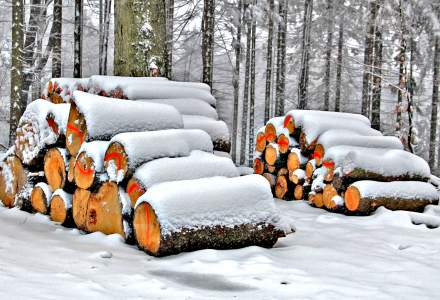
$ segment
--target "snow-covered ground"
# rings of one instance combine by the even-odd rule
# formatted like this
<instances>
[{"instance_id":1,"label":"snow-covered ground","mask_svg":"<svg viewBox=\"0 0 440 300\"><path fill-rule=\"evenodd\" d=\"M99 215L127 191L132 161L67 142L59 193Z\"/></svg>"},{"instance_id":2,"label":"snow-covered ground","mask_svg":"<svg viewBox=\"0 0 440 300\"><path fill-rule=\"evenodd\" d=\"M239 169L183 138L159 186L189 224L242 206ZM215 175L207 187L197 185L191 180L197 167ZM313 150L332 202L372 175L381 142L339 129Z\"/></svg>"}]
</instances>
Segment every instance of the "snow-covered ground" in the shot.
<instances>
[{"instance_id":1,"label":"snow-covered ground","mask_svg":"<svg viewBox=\"0 0 440 300\"><path fill-rule=\"evenodd\" d=\"M367 217L349 217L330 213L310 207L304 202L276 202L282 214L295 220L297 232L279 240L274 249L264 249L256 247L226 251L205 250L163 258L151 257L131 246L124 244L118 235L106 236L98 233L85 235L74 229L67 229L50 222L46 216L29 214L15 209L0 208L0 299L140 299L355 299L440 299L440 229L429 229L424 225L413 225L408 213L380 209L375 215ZM440 207L431 206L429 210L434 219L440 218Z\"/></svg>"}]
</instances>

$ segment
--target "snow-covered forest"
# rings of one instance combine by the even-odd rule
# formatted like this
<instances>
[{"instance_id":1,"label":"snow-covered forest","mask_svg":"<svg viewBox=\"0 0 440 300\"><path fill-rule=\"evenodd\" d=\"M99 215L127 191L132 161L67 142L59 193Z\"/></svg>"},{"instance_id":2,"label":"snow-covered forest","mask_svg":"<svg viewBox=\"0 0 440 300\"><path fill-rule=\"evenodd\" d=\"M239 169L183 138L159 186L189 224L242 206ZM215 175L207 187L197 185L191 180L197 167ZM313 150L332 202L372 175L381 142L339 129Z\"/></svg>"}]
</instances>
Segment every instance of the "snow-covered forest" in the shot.
<instances>
[{"instance_id":1,"label":"snow-covered forest","mask_svg":"<svg viewBox=\"0 0 440 300\"><path fill-rule=\"evenodd\" d=\"M213 92L218 100L218 111L236 137L237 161L248 163L249 137L270 117L297 107L313 109L358 112L374 118L373 123L387 134L398 136L416 153L430 161L431 168L437 165L437 113L438 89L433 76L438 76L439 54L439 5L437 1L387 0L368 1L320 0L308 1L243 0L213 1L214 21L211 30L201 31L205 17L209 25L209 1L169 0L164 7L153 4L143 6L135 1L117 1L124 12L124 5L141 5L130 15L121 13L121 18L143 30L143 35L138 37L139 46L154 48L166 47L168 66L165 75L177 81L212 81ZM8 124L10 119L11 67L14 62L12 20L13 5L22 6L22 15L18 16L16 29L23 29L23 75L28 79L24 79L21 96L30 101L38 97L45 82L54 75L73 77L75 70L75 32L81 41L81 65L79 70L84 77L94 74L114 74L114 54L124 39L114 39L114 3L109 0L92 0L83 2L82 23L75 23L75 5L81 5L81 1L66 0L54 1L31 0L15 1L1 0L0 54L1 144L8 145ZM203 63L204 55L203 40L212 29L212 67L209 58ZM140 14L149 15L152 21L136 24ZM56 26L61 19L59 42L51 43L51 36L59 34ZM160 14L165 14L165 24L160 24ZM150 34L158 31L161 25L165 34ZM59 16L54 6L62 5ZM80 24L80 37L75 28L75 24ZM138 68L148 69L148 63Z\"/></svg>"}]
</instances>

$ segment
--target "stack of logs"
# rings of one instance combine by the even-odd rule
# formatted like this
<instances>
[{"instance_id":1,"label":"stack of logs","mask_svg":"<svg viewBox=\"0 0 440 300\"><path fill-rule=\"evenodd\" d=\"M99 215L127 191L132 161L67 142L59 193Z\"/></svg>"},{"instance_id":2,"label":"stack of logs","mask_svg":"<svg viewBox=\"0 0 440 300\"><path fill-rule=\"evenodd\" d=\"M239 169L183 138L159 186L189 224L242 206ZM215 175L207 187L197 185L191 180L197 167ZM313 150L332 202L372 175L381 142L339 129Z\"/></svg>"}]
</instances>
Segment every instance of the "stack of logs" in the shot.
<instances>
[{"instance_id":1,"label":"stack of logs","mask_svg":"<svg viewBox=\"0 0 440 300\"><path fill-rule=\"evenodd\" d=\"M118 100L84 92L91 89L89 79L55 79L48 82L43 99L36 100L29 104L19 123L14 146L5 154L0 163L0 199L5 207L18 207L26 211L49 215L52 220L68 227L76 227L86 232L102 232L106 234L120 234L128 243L136 243L150 254L159 256L208 247L220 249L226 249L254 245L271 247L283 233L273 223L266 213L265 219L247 219L251 223L237 224L231 228L221 223L210 229L206 226L200 230L178 229L185 233L173 232L171 240L163 235L167 228L158 222L165 217L156 214L153 204L144 199L137 208L136 203L152 186L167 182L186 180L186 185L190 191L197 191L198 179L222 176L233 179L240 174L230 158L215 154L214 150L229 152L229 140L212 142L212 133L197 129L186 129L180 109L184 109L180 102L190 103L210 100L211 95L197 99L197 95L206 95L207 87L194 82L195 98L172 101L148 101ZM108 83L106 89L126 91L139 83L148 84L153 78L126 78L98 76L100 84ZM232 194L224 196L230 201L243 201L242 207L246 207L246 201L236 198L233 191L239 187L232 181L222 181L220 185ZM243 176L242 184L251 194L261 177ZM215 211L215 207L201 212L195 219L202 219ZM192 109L200 108L204 115L213 113L211 109L193 104ZM155 79L180 88L184 83L173 83L164 79ZM212 239L204 233L220 232L218 239ZM104 96L118 96L123 99L128 98L112 91ZM204 185L217 186L217 182L208 180ZM104 94L104 88L99 89L95 81L93 88ZM257 184L264 189L267 185L264 181ZM121 88L112 89L119 80ZM150 240L159 241L150 246ZM267 199L272 200L269 189ZM213 196L207 190L206 197ZM271 205L267 202L269 214ZM249 194L252 199L259 197ZM198 243L192 242L191 235ZM158 247L160 241L165 244ZM148 96L150 91L142 95Z\"/></svg>"},{"instance_id":2,"label":"stack of logs","mask_svg":"<svg viewBox=\"0 0 440 300\"><path fill-rule=\"evenodd\" d=\"M271 185L274 196L279 199L292 200L306 199L313 206L340 213L364 215L373 212L379 205L394 210L406 210L421 211L426 205L438 203L439 195L436 189L429 183L430 175L430 168L423 159L405 150L403 145L398 138L383 135L372 128L368 119L360 115L345 113L299 110L292 110L285 116L272 118L257 132L255 154L253 163L254 173L264 176Z\"/></svg>"}]
</instances>

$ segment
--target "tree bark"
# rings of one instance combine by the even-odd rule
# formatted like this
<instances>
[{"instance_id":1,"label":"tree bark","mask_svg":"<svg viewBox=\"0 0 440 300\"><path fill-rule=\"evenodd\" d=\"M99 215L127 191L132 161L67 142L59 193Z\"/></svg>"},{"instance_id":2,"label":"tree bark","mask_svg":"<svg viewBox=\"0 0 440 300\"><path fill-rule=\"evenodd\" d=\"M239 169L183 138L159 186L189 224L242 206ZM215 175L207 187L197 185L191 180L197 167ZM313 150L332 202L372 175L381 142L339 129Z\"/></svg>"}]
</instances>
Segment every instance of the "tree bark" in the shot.
<instances>
[{"instance_id":1,"label":"tree bark","mask_svg":"<svg viewBox=\"0 0 440 300\"><path fill-rule=\"evenodd\" d=\"M304 17L302 45L301 62L300 77L298 89L298 109L307 109L308 105L308 91L309 69L310 43L310 36L312 16L313 6L313 0L305 0L305 4Z\"/></svg>"},{"instance_id":2,"label":"tree bark","mask_svg":"<svg viewBox=\"0 0 440 300\"><path fill-rule=\"evenodd\" d=\"M168 79L172 79L173 78L172 74L173 52L173 43L174 21L174 9L175 1L173 0L167 0L166 3L166 19L167 49L167 62L168 66L166 68L167 72L165 75Z\"/></svg>"},{"instance_id":3,"label":"tree bark","mask_svg":"<svg viewBox=\"0 0 440 300\"><path fill-rule=\"evenodd\" d=\"M379 29L376 28L376 34L374 44L374 53L375 51L374 60L374 65L373 63L374 69L373 80L372 101L371 118L372 128L380 131L381 125L380 113L381 101L382 74L382 50L383 46L382 41L382 35Z\"/></svg>"},{"instance_id":4,"label":"tree bark","mask_svg":"<svg viewBox=\"0 0 440 300\"><path fill-rule=\"evenodd\" d=\"M281 0L279 3L279 17L280 21L278 25L278 30L277 53L277 61L276 100L275 115L280 116L284 114L285 98L285 82L286 68L285 64L286 52L286 43L287 21L287 14L288 0Z\"/></svg>"},{"instance_id":5,"label":"tree bark","mask_svg":"<svg viewBox=\"0 0 440 300\"><path fill-rule=\"evenodd\" d=\"M264 119L264 124L268 121L270 117L271 96L272 82L272 71L273 65L272 61L273 51L273 45L274 23L274 8L275 10L274 0L268 0L269 4L268 17L268 28L267 51L267 55L266 78L265 102Z\"/></svg>"},{"instance_id":6,"label":"tree bark","mask_svg":"<svg viewBox=\"0 0 440 300\"><path fill-rule=\"evenodd\" d=\"M103 74L107 76L108 70L107 71L108 58L108 50L109 30L110 24L112 0L106 0L105 3L104 23L104 27L103 56Z\"/></svg>"},{"instance_id":7,"label":"tree bark","mask_svg":"<svg viewBox=\"0 0 440 300\"><path fill-rule=\"evenodd\" d=\"M256 20L254 10L257 4L257 0L253 0L253 8L251 16L252 20L251 49L251 63L250 86L250 100L249 111L249 133L248 131L249 139L249 145L248 152L249 166L252 166L254 147L254 134L255 130L254 126L255 120L255 93L256 69L255 71L256 65L255 45L256 43Z\"/></svg>"},{"instance_id":8,"label":"tree bark","mask_svg":"<svg viewBox=\"0 0 440 300\"><path fill-rule=\"evenodd\" d=\"M82 46L83 12L83 0L75 0L75 5L74 28L74 65L73 78L82 78ZM101 57L102 53L100 53L100 74L103 74L101 68ZM101 52L101 47L100 50Z\"/></svg>"},{"instance_id":9,"label":"tree bark","mask_svg":"<svg viewBox=\"0 0 440 300\"><path fill-rule=\"evenodd\" d=\"M335 112L340 112L341 98L342 75L343 54L344 38L344 17L342 14L340 17L341 19L339 25L338 51L337 63L336 80L335 104Z\"/></svg>"},{"instance_id":10,"label":"tree bark","mask_svg":"<svg viewBox=\"0 0 440 300\"><path fill-rule=\"evenodd\" d=\"M61 59L62 51L62 0L54 0L53 15L53 23L52 25L54 29L53 31L54 37L54 44L52 54L52 77L57 78L61 77L62 65Z\"/></svg>"},{"instance_id":11,"label":"tree bark","mask_svg":"<svg viewBox=\"0 0 440 300\"><path fill-rule=\"evenodd\" d=\"M324 96L324 110L327 111L329 110L330 87L331 64L333 37L333 0L327 0L327 14L328 22L327 33L326 56L326 64L324 80L325 89Z\"/></svg>"},{"instance_id":12,"label":"tree bark","mask_svg":"<svg viewBox=\"0 0 440 300\"><path fill-rule=\"evenodd\" d=\"M432 100L431 113L430 132L429 155L429 164L431 168L435 168L435 158L437 133L438 119L438 107L439 97L440 75L440 37L436 36L434 43L434 54L433 77L433 85ZM437 159L440 164L440 157Z\"/></svg>"},{"instance_id":13,"label":"tree bark","mask_svg":"<svg viewBox=\"0 0 440 300\"><path fill-rule=\"evenodd\" d=\"M207 84L212 88L213 74L213 59L214 37L215 15L215 0L204 0L204 6L202 24L202 60L203 64L202 81Z\"/></svg>"}]
</instances>

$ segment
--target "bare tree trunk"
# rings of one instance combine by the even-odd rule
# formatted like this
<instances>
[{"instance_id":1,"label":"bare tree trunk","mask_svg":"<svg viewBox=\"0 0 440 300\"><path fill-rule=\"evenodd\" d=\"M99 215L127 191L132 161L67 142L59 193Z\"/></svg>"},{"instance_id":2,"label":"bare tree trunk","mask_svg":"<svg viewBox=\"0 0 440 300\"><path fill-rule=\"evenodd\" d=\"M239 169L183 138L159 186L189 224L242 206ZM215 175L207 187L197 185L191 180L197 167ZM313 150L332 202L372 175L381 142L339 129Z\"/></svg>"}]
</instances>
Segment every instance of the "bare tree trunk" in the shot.
<instances>
[{"instance_id":1,"label":"bare tree trunk","mask_svg":"<svg viewBox=\"0 0 440 300\"><path fill-rule=\"evenodd\" d=\"M107 76L108 70L107 72L108 56L108 47L109 33L111 14L112 0L105 0L104 24L104 31L103 52L103 74Z\"/></svg>"},{"instance_id":2,"label":"bare tree trunk","mask_svg":"<svg viewBox=\"0 0 440 300\"><path fill-rule=\"evenodd\" d=\"M407 81L406 80L406 85L408 104L408 121L409 125L408 136L408 147L409 151L413 153L414 152L413 145L414 138L413 137L413 97L415 86L415 81L413 77L414 54L415 50L415 42L412 36L411 35L410 48L410 64L409 77Z\"/></svg>"},{"instance_id":3,"label":"bare tree trunk","mask_svg":"<svg viewBox=\"0 0 440 300\"><path fill-rule=\"evenodd\" d=\"M82 42L83 20L83 0L75 0L74 24L74 61L73 78L82 78ZM103 75L102 67L101 56L100 52L100 69L99 73Z\"/></svg>"},{"instance_id":4,"label":"bare tree trunk","mask_svg":"<svg viewBox=\"0 0 440 300\"><path fill-rule=\"evenodd\" d=\"M246 41L246 52L245 75L244 89L243 102L242 117L241 136L240 159L240 165L244 165L246 162L246 153L247 153L246 149L248 128L249 106L249 80L250 76L251 54L251 43L252 27L251 20L246 12L249 8L249 4L245 4L245 16L247 16L246 24L247 28Z\"/></svg>"},{"instance_id":5,"label":"bare tree trunk","mask_svg":"<svg viewBox=\"0 0 440 300\"><path fill-rule=\"evenodd\" d=\"M257 4L257 0L253 0L253 7L251 16L252 20L252 29L251 40L252 38L251 47L251 63L250 86L250 96L249 129L249 140L248 165L252 166L253 162L254 140L254 135L255 127L254 129L255 107L255 83L256 77L255 79L256 71L255 73L256 61L255 63L256 57L255 53L256 35L256 20L254 10Z\"/></svg>"},{"instance_id":6,"label":"bare tree trunk","mask_svg":"<svg viewBox=\"0 0 440 300\"><path fill-rule=\"evenodd\" d=\"M340 111L341 94L342 76L343 53L344 37L344 17L342 13L340 17L339 27L338 48L337 66L336 77L336 82L335 103L335 111L338 112Z\"/></svg>"},{"instance_id":7,"label":"bare tree trunk","mask_svg":"<svg viewBox=\"0 0 440 300\"><path fill-rule=\"evenodd\" d=\"M398 86L399 88L398 93L397 106L397 110L396 123L397 127L396 129L399 134L399 137L403 140L408 139L404 137L402 112L403 108L403 100L405 96L406 92L406 52L407 44L406 40L405 17L402 5L402 0L399 0L399 14L400 18L401 32L400 49L398 57L399 71L399 81Z\"/></svg>"},{"instance_id":8,"label":"bare tree trunk","mask_svg":"<svg viewBox=\"0 0 440 300\"><path fill-rule=\"evenodd\" d=\"M241 37L243 14L243 1L239 0L238 5L238 22L236 23L237 29L237 34L235 39L233 42L233 46L235 50L235 67L233 79L234 94L233 115L232 143L232 159L236 164L237 160L237 154L238 118L239 97L240 75L241 49Z\"/></svg>"},{"instance_id":9,"label":"bare tree trunk","mask_svg":"<svg viewBox=\"0 0 440 300\"><path fill-rule=\"evenodd\" d=\"M173 52L173 43L174 21L174 0L167 0L166 4L167 4L166 10L167 40L167 61L168 65L167 70L167 74L165 74L165 77L172 79L172 74Z\"/></svg>"},{"instance_id":10,"label":"bare tree trunk","mask_svg":"<svg viewBox=\"0 0 440 300\"><path fill-rule=\"evenodd\" d=\"M374 43L373 39L375 34L376 28L376 20L380 6L379 5L379 0L370 0L370 11L368 19L367 27L367 31L365 39L364 58L363 88L362 89L362 107L361 111L363 115L368 117L368 113L370 93L370 88L371 78L373 59Z\"/></svg>"},{"instance_id":11,"label":"bare tree trunk","mask_svg":"<svg viewBox=\"0 0 440 300\"><path fill-rule=\"evenodd\" d=\"M432 97L431 116L430 133L429 156L429 164L433 169L435 166L435 153L437 144L436 143L437 136L438 108L439 97L440 75L440 37L436 36L435 38L434 53L433 79L433 88ZM440 156L437 160L440 161Z\"/></svg>"},{"instance_id":12,"label":"bare tree trunk","mask_svg":"<svg viewBox=\"0 0 440 300\"><path fill-rule=\"evenodd\" d=\"M277 55L277 69L276 92L276 100L275 115L280 116L284 114L285 100L285 86L286 64L286 48L287 14L287 7L288 3L287 0L281 0L279 3L279 19L280 19L278 27Z\"/></svg>"},{"instance_id":13,"label":"bare tree trunk","mask_svg":"<svg viewBox=\"0 0 440 300\"><path fill-rule=\"evenodd\" d=\"M326 56L326 65L324 81L325 88L324 99L324 110L327 111L329 110L330 87L331 64L332 49L333 39L333 0L327 0L327 12L328 24L327 33Z\"/></svg>"},{"instance_id":14,"label":"bare tree trunk","mask_svg":"<svg viewBox=\"0 0 440 300\"><path fill-rule=\"evenodd\" d=\"M62 47L62 0L54 0L53 15L53 24L55 39L52 54L52 77L56 78L61 76L62 61L61 63Z\"/></svg>"},{"instance_id":15,"label":"bare tree trunk","mask_svg":"<svg viewBox=\"0 0 440 300\"><path fill-rule=\"evenodd\" d=\"M266 78L265 102L264 119L264 124L268 121L270 117L271 96L272 82L272 69L273 65L272 61L273 51L273 43L274 21L274 11L275 7L274 0L268 0L269 4L268 17L268 30L267 51L267 55Z\"/></svg>"},{"instance_id":16,"label":"bare tree trunk","mask_svg":"<svg viewBox=\"0 0 440 300\"><path fill-rule=\"evenodd\" d=\"M10 107L10 123L9 144L11 145L14 143L16 130L20 118L26 106L26 101L23 97L22 92L22 76L21 72L23 64L22 56L23 50L23 31L24 13L23 0L17 0L12 2L12 34L11 32L12 40L12 50L11 75Z\"/></svg>"},{"instance_id":17,"label":"bare tree trunk","mask_svg":"<svg viewBox=\"0 0 440 300\"><path fill-rule=\"evenodd\" d=\"M103 4L103 0L99 0L99 63L98 61L99 67L99 75L103 75L103 68L104 42L104 16L105 4Z\"/></svg>"},{"instance_id":18,"label":"bare tree trunk","mask_svg":"<svg viewBox=\"0 0 440 300\"><path fill-rule=\"evenodd\" d=\"M207 84L212 88L213 74L213 58L214 36L215 14L215 0L204 0L204 5L202 25L202 56L203 66L202 81Z\"/></svg>"},{"instance_id":19,"label":"bare tree trunk","mask_svg":"<svg viewBox=\"0 0 440 300\"><path fill-rule=\"evenodd\" d=\"M382 75L382 47L383 49L382 35L380 30L376 28L376 33L374 45L374 53L375 51L374 60L374 67L373 84L372 101L371 120L372 128L379 130L381 129L381 121L380 117L381 99Z\"/></svg>"},{"instance_id":20,"label":"bare tree trunk","mask_svg":"<svg viewBox=\"0 0 440 300\"><path fill-rule=\"evenodd\" d=\"M309 69L310 43L310 36L311 26L313 7L313 0L305 0L304 21L303 27L302 50L301 58L300 77L298 91L298 109L307 109L308 103L308 91Z\"/></svg>"}]
</instances>

